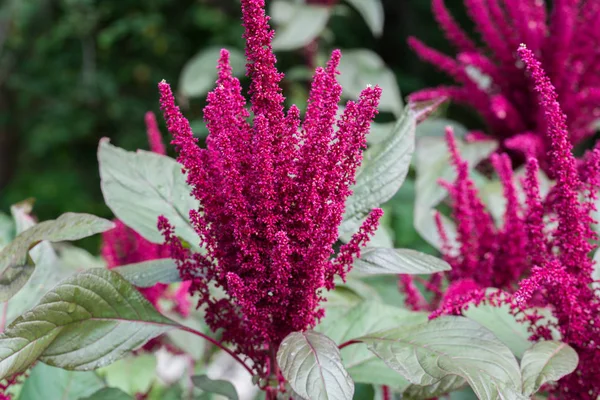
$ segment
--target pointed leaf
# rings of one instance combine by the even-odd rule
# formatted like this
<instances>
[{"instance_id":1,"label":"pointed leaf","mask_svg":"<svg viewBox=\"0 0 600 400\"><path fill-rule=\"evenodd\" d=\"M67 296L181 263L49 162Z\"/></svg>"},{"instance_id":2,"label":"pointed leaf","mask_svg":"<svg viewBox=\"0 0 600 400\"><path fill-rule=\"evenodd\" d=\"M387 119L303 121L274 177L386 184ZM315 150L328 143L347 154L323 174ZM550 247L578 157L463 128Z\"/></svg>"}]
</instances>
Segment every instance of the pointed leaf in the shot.
<instances>
[{"instance_id":1,"label":"pointed leaf","mask_svg":"<svg viewBox=\"0 0 600 400\"><path fill-rule=\"evenodd\" d=\"M368 49L348 49L343 51L343 55L340 62L339 68L340 74L338 79L343 89L342 97L345 99L353 100L359 97L362 90L368 85L378 85L384 89L379 104L378 108L380 112L391 112L397 117L401 117L403 113L403 103L396 77L394 73L377 53ZM366 2L369 0L355 0L358 2Z\"/></svg>"},{"instance_id":2,"label":"pointed leaf","mask_svg":"<svg viewBox=\"0 0 600 400\"><path fill-rule=\"evenodd\" d=\"M163 316L141 295L139 291L118 274L109 270L99 269L91 269L77 274L65 280L45 295L37 306L14 321L0 337L0 379L25 370L38 358L47 364L71 370L89 370L107 365L120 358L127 352L140 346L149 340L179 325Z\"/></svg>"},{"instance_id":3,"label":"pointed leaf","mask_svg":"<svg viewBox=\"0 0 600 400\"><path fill-rule=\"evenodd\" d=\"M375 332L396 327L419 324L427 321L427 313L413 312L374 301L364 301L342 312L332 314L328 307L325 319L315 329L326 335L340 345L344 343ZM381 360L367 349L365 345L355 344L344 347L341 351L346 368L355 382L368 383L388 386L399 389L406 387L409 383L392 370ZM337 292L338 288L332 292Z\"/></svg>"},{"instance_id":4,"label":"pointed leaf","mask_svg":"<svg viewBox=\"0 0 600 400\"><path fill-rule=\"evenodd\" d=\"M296 393L303 398L314 400L352 400L354 392L354 384L342 363L340 352L334 341L322 334L312 331L294 332L288 335L282 342L277 354L277 361L285 378Z\"/></svg>"},{"instance_id":5,"label":"pointed leaf","mask_svg":"<svg viewBox=\"0 0 600 400\"><path fill-rule=\"evenodd\" d=\"M199 240L189 220L189 211L198 208L198 202L192 197L180 164L169 157L146 151L129 152L109 144L109 139L105 138L100 141L98 153L102 191L106 203L116 217L151 242L160 243L164 240L157 227L157 217L163 215L174 225L176 234L181 237L192 246L197 246Z\"/></svg>"},{"instance_id":6,"label":"pointed leaf","mask_svg":"<svg viewBox=\"0 0 600 400\"><path fill-rule=\"evenodd\" d=\"M76 372L50 366L39 362L31 371L24 383L18 400L56 399L67 400L78 400L83 397L88 396L105 387L105 385L101 378L93 372Z\"/></svg>"},{"instance_id":7,"label":"pointed leaf","mask_svg":"<svg viewBox=\"0 0 600 400\"><path fill-rule=\"evenodd\" d=\"M353 270L363 274L372 275L422 274L430 274L443 271L447 271L451 269L450 265L444 261L436 257L410 249L398 249L369 247L362 250L360 258L356 260L353 265Z\"/></svg>"},{"instance_id":8,"label":"pointed leaf","mask_svg":"<svg viewBox=\"0 0 600 400\"><path fill-rule=\"evenodd\" d=\"M381 0L347 0L361 15L369 27L373 34L377 37L381 36L383 32L384 12L383 6Z\"/></svg>"},{"instance_id":9,"label":"pointed leaf","mask_svg":"<svg viewBox=\"0 0 600 400\"><path fill-rule=\"evenodd\" d=\"M503 344L488 330L473 321L463 317L445 316L424 324L402 327L363 337L361 340L365 342L370 350L379 357L391 368L398 372L413 384L424 386L434 385L449 376L456 375L466 380L480 399L519 398L521 387L521 375L516 359L509 349Z\"/></svg>"},{"instance_id":10,"label":"pointed leaf","mask_svg":"<svg viewBox=\"0 0 600 400\"><path fill-rule=\"evenodd\" d=\"M197 375L192 377L192 381L194 386L204 391L204 392L218 394L223 396L230 400L238 400L238 395L236 390L232 383L228 381L224 380L211 380L208 376L204 375Z\"/></svg>"},{"instance_id":11,"label":"pointed leaf","mask_svg":"<svg viewBox=\"0 0 600 400\"><path fill-rule=\"evenodd\" d=\"M557 381L564 376L573 372L577 366L579 360L576 352L568 345L564 343L552 341L543 341L537 343L530 349L525 352L521 364L521 368L523 379L523 392L527 397L532 395L544 384L550 382Z\"/></svg>"},{"instance_id":12,"label":"pointed leaf","mask_svg":"<svg viewBox=\"0 0 600 400\"><path fill-rule=\"evenodd\" d=\"M369 149L365 154L365 158L362 169L357 173L356 182L352 189L354 194L348 198L343 222L340 227L340 235L349 232L354 233L360 225L362 219L374 208L391 199L401 186L408 172L414 148L415 119L411 110L406 108L404 113L394 128L394 134L386 141Z\"/></svg>"},{"instance_id":13,"label":"pointed leaf","mask_svg":"<svg viewBox=\"0 0 600 400\"><path fill-rule=\"evenodd\" d=\"M175 260L168 258L164 258L136 263L114 268L111 270L118 273L129 282L138 287L151 287L158 283L168 284L182 281Z\"/></svg>"},{"instance_id":14,"label":"pointed leaf","mask_svg":"<svg viewBox=\"0 0 600 400\"><path fill-rule=\"evenodd\" d=\"M134 398L128 394L116 388L104 388L94 393L90 396L85 398L81 398L78 400L134 400Z\"/></svg>"},{"instance_id":15,"label":"pointed leaf","mask_svg":"<svg viewBox=\"0 0 600 400\"><path fill-rule=\"evenodd\" d=\"M277 51L286 51L298 49L308 44L320 35L326 26L331 12L331 8L326 6L297 3L292 3L281 1L274 1L271 7L271 14L274 20L277 24L277 32L273 40L272 45L273 49Z\"/></svg>"},{"instance_id":16,"label":"pointed leaf","mask_svg":"<svg viewBox=\"0 0 600 400\"><path fill-rule=\"evenodd\" d=\"M8 245L4 247L0 253L0 301L7 301L27 283L35 268L35 264L29 256L29 250L42 241L50 241L54 242L76 240L90 236L97 233L103 232L113 227L113 222L88 214L65 213L55 220L44 221L28 229L20 234Z\"/></svg>"},{"instance_id":17,"label":"pointed leaf","mask_svg":"<svg viewBox=\"0 0 600 400\"><path fill-rule=\"evenodd\" d=\"M189 98L198 97L204 95L213 88L217 79L217 70L215 67L220 56L221 47L217 46L212 46L204 49L187 61L182 70L179 80L179 93ZM229 58L233 73L238 76L243 73L245 66L245 59L243 54L237 49L229 49Z\"/></svg>"},{"instance_id":18,"label":"pointed leaf","mask_svg":"<svg viewBox=\"0 0 600 400\"><path fill-rule=\"evenodd\" d=\"M477 306L472 305L462 314L466 317L475 321L491 331L497 338L510 348L513 353L517 358L521 359L526 350L530 348L532 344L528 339L530 335L528 331L528 325L517 321L515 316L510 313L510 307L507 303L499 307L485 304L481 304Z\"/></svg>"}]
</instances>

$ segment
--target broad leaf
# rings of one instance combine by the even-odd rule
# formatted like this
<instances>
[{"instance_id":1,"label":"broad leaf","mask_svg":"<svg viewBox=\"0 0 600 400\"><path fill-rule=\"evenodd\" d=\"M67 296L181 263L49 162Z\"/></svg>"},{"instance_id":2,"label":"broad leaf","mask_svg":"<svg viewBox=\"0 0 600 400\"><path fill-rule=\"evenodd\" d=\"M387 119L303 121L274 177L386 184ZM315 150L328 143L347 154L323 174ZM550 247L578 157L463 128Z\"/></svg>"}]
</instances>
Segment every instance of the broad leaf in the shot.
<instances>
[{"instance_id":1,"label":"broad leaf","mask_svg":"<svg viewBox=\"0 0 600 400\"><path fill-rule=\"evenodd\" d=\"M186 62L182 70L179 80L179 93L187 97L198 97L204 95L214 87L218 75L216 67L220 55L221 47L210 47L204 49ZM229 57L233 72L237 75L242 75L245 67L245 60L244 55L238 50L232 48L229 52Z\"/></svg>"},{"instance_id":2,"label":"broad leaf","mask_svg":"<svg viewBox=\"0 0 600 400\"><path fill-rule=\"evenodd\" d=\"M374 51L367 49L348 49L342 51L342 56L339 67L340 73L338 78L340 83L344 90L342 94L343 98L353 100L357 98L362 90L369 85L378 85L384 89L380 100L378 109L382 112L391 112L397 117L402 117L403 104L395 74L387 66L380 56ZM366 3L370 0L356 0L356 2Z\"/></svg>"},{"instance_id":3,"label":"broad leaf","mask_svg":"<svg viewBox=\"0 0 600 400\"><path fill-rule=\"evenodd\" d=\"M29 250L44 240L54 242L76 240L113 228L113 222L87 214L65 213L55 220L44 221L28 229L20 234L8 245L4 247L0 253L0 301L7 301L27 283L35 268L34 262L29 255Z\"/></svg>"},{"instance_id":4,"label":"broad leaf","mask_svg":"<svg viewBox=\"0 0 600 400\"><path fill-rule=\"evenodd\" d=\"M204 375L197 375L192 377L192 381L195 387L200 389L205 392L210 393L218 394L223 396L230 400L238 400L238 395L236 390L232 383L228 381L224 380L211 380L208 376Z\"/></svg>"},{"instance_id":5,"label":"broad leaf","mask_svg":"<svg viewBox=\"0 0 600 400\"><path fill-rule=\"evenodd\" d=\"M343 366L339 350L335 342L326 336L314 331L306 331L304 332L294 332L288 335L282 342L277 354L277 361L283 375L296 393L303 398L314 400L352 400L354 392L354 384L348 373Z\"/></svg>"},{"instance_id":6,"label":"broad leaf","mask_svg":"<svg viewBox=\"0 0 600 400\"><path fill-rule=\"evenodd\" d=\"M371 333L402 326L419 324L427 321L427 314L415 312L373 301L365 301L332 316L328 307L324 321L315 328L333 340L339 345ZM363 345L359 344L354 344L343 348L341 352L347 370L355 382L385 385L399 389L406 387L408 383L386 365Z\"/></svg>"},{"instance_id":7,"label":"broad leaf","mask_svg":"<svg viewBox=\"0 0 600 400\"><path fill-rule=\"evenodd\" d=\"M447 271L451 269L450 265L444 261L436 257L410 249L398 249L369 247L362 250L360 258L355 261L352 269L363 274L372 275L420 274L431 274L436 272Z\"/></svg>"},{"instance_id":8,"label":"broad leaf","mask_svg":"<svg viewBox=\"0 0 600 400\"><path fill-rule=\"evenodd\" d=\"M42 363L38 363L31 371L24 384L20 394L19 400L59 399L62 400L78 400L83 397L89 396L95 392L105 387L105 385L101 378L93 372L78 372L70 371L46 365Z\"/></svg>"},{"instance_id":9,"label":"broad leaf","mask_svg":"<svg viewBox=\"0 0 600 400\"><path fill-rule=\"evenodd\" d=\"M111 387L131 394L138 393L145 393L149 391L156 379L157 356L151 353L144 353L131 357L126 357L96 371L106 382Z\"/></svg>"},{"instance_id":10,"label":"broad leaf","mask_svg":"<svg viewBox=\"0 0 600 400\"><path fill-rule=\"evenodd\" d=\"M71 370L86 370L98 368L109 364L122 357L125 353L138 347L151 339L179 325L159 314L153 306L140 294L138 290L118 274L109 270L93 269L75 275L65 280L45 295L37 306L14 321L0 337L0 379L25 370L38 358L47 364Z\"/></svg>"},{"instance_id":11,"label":"broad leaf","mask_svg":"<svg viewBox=\"0 0 600 400\"><path fill-rule=\"evenodd\" d=\"M274 21L277 25L277 31L272 44L274 50L279 51L283 50L286 51L298 49L308 44L320 35L326 26L331 12L330 7L298 3L293 3L281 1L273 1L271 8L271 14Z\"/></svg>"},{"instance_id":12,"label":"broad leaf","mask_svg":"<svg viewBox=\"0 0 600 400\"><path fill-rule=\"evenodd\" d=\"M424 324L401 327L360 338L374 354L381 358L385 363L413 384L423 386L435 385L451 376L457 376L463 379L469 384L480 399L486 400L521 398L521 375L516 359L509 349L496 338L489 330L466 318L445 316Z\"/></svg>"},{"instance_id":13,"label":"broad leaf","mask_svg":"<svg viewBox=\"0 0 600 400\"><path fill-rule=\"evenodd\" d=\"M471 305L467 310L463 312L464 316L475 321L491 331L497 338L510 348L513 353L517 358L521 359L526 350L530 348L532 344L528 339L530 335L528 331L528 325L517 321L515 317L510 312L510 306L506 304L499 307L485 304L481 304L477 306Z\"/></svg>"},{"instance_id":14,"label":"broad leaf","mask_svg":"<svg viewBox=\"0 0 600 400\"><path fill-rule=\"evenodd\" d=\"M100 141L98 153L102 191L106 203L115 216L148 240L155 243L162 243L164 240L157 227L157 218L163 214L175 228L175 233L192 246L196 246L199 240L189 220L189 211L198 208L198 203L190 194L190 188L185 179L181 165L169 157L146 151L129 152L111 145L106 137Z\"/></svg>"},{"instance_id":15,"label":"broad leaf","mask_svg":"<svg viewBox=\"0 0 600 400\"><path fill-rule=\"evenodd\" d=\"M134 400L134 398L128 394L116 388L104 388L94 393L89 397L78 399L81 400Z\"/></svg>"},{"instance_id":16,"label":"broad leaf","mask_svg":"<svg viewBox=\"0 0 600 400\"><path fill-rule=\"evenodd\" d=\"M374 35L378 37L382 35L383 31L384 11L381 0L347 0L361 15Z\"/></svg>"},{"instance_id":17,"label":"broad leaf","mask_svg":"<svg viewBox=\"0 0 600 400\"><path fill-rule=\"evenodd\" d=\"M356 184L352 187L353 195L348 198L343 222L340 227L340 234L342 235L347 232L354 232L360 225L361 221L373 208L377 207L393 197L404 181L410 166L410 162L414 149L415 121L411 110L406 108L405 112L394 128L394 133L384 142L369 149L365 154L365 160L356 177Z\"/></svg>"},{"instance_id":18,"label":"broad leaf","mask_svg":"<svg viewBox=\"0 0 600 400\"><path fill-rule=\"evenodd\" d=\"M111 270L118 273L131 283L138 287L151 287L158 283L170 284L171 283L180 282L181 278L174 259L166 258L135 263L115 268Z\"/></svg>"},{"instance_id":19,"label":"broad leaf","mask_svg":"<svg viewBox=\"0 0 600 400\"><path fill-rule=\"evenodd\" d=\"M564 343L552 341L543 341L537 343L530 349L525 352L521 364L521 368L523 379L523 392L526 396L530 396L536 392L545 383L556 381L574 371L579 361L577 353L568 345Z\"/></svg>"}]
</instances>

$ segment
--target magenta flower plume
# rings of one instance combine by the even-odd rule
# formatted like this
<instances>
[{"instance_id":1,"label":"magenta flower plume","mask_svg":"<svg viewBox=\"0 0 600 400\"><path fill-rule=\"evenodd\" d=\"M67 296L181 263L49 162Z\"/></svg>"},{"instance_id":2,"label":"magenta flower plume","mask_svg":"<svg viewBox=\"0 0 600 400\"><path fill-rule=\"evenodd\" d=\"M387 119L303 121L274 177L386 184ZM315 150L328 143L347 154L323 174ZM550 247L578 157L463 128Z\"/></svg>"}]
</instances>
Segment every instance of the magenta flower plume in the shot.
<instances>
[{"instance_id":1,"label":"magenta flower plume","mask_svg":"<svg viewBox=\"0 0 600 400\"><path fill-rule=\"evenodd\" d=\"M189 216L207 254L191 254L175 236L167 220L161 217L159 224L179 265L182 278L192 280L191 291L200 295L199 305L206 305L206 321L214 331L221 328L224 340L235 345L236 351L252 359L257 372L262 374L269 363L268 356L289 333L311 328L322 315L322 290L333 288L335 275L344 277L355 258L374 232L382 213L380 209L373 210L356 235L332 258L346 201L366 144L365 137L376 114L381 91L378 87L366 87L357 102L348 102L342 117L335 119L342 89L336 80L340 51L334 51L326 67L317 69L312 82L305 118L301 121L299 109L294 105L285 113L280 82L284 75L277 71L271 45L273 34L264 11L264 0L241 0L246 43L247 74L250 78L250 110L246 106L240 83L232 74L227 51L223 50L219 61L217 87L209 94L204 116L209 132L206 149L199 148L189 125L176 105L169 85L163 81L159 85L161 107L193 195L202 205ZM226 296L217 299L208 288L213 284L223 289Z\"/></svg>"},{"instance_id":2,"label":"magenta flower plume","mask_svg":"<svg viewBox=\"0 0 600 400\"><path fill-rule=\"evenodd\" d=\"M432 318L444 314L460 314L467 306L485 301L493 305L504 302L510 303L515 313L522 313L520 318L531 323L531 340L550 339L552 330L560 332L562 341L570 345L578 352L580 360L578 369L550 389L551 398L595 400L600 394L600 293L592 287L593 262L589 256L597 238L592 229L593 220L590 214L594 209L595 192L593 187L600 177L600 151L596 149L587 153L579 164L572 154L572 146L567 129L566 118L558 102L555 89L531 51L523 45L518 48L518 55L525 65L537 96L546 129L548 170L557 180L544 199L541 195L538 177L538 161L531 157L526 164L526 174L521 183L526 199L521 203L518 198L510 161L506 155L494 155L491 160L504 188L503 194L506 202L502 227L497 227L489 214L483 207L473 183L466 173L467 167L458 154L452 135L447 136L452 160L457 172L455 183L445 183L450 195L452 214L457 226L458 247L453 249L439 223L440 235L447 241L443 248L444 256L454 269L446 275L450 285L443 299L426 307L435 311ZM532 306L550 309L556 320L543 322L537 313L529 311ZM484 291L490 286L501 290L491 294ZM582 184L580 176L585 176L589 184Z\"/></svg>"},{"instance_id":3,"label":"magenta flower plume","mask_svg":"<svg viewBox=\"0 0 600 400\"><path fill-rule=\"evenodd\" d=\"M444 0L432 0L432 9L435 17L450 43L458 50L454 59L428 47L416 38L409 38L409 44L421 59L435 66L450 76L458 85L425 89L411 95L412 100L425 100L442 96L471 107L485 119L488 135L499 141L501 151L509 152L519 163L530 157L536 157L545 171L549 171L547 155L551 140L546 136L546 121L533 84L526 76L522 63L517 60L514 50L523 42L539 58L555 88L568 122L569 139L574 145L593 135L595 129L592 124L600 114L600 71L596 60L600 54L600 32L597 22L600 17L599 2L555 1L553 12L548 16L544 2L536 0L464 0L465 7L485 45L479 48L458 25L444 5ZM482 80L481 75L488 77Z\"/></svg>"},{"instance_id":4,"label":"magenta flower plume","mask_svg":"<svg viewBox=\"0 0 600 400\"><path fill-rule=\"evenodd\" d=\"M170 251L167 245L151 243L134 230L126 226L122 221L115 219L115 228L103 233L102 238L101 254L107 264L107 268L111 269L119 266L170 257ZM159 300L172 300L174 311L183 316L189 315L191 306L189 296L187 292L190 285L190 282L182 282L173 294L169 292L169 285L158 283L151 287L137 289L159 310ZM154 113L148 111L145 116L146 125L149 144L152 151L159 154L166 154L166 149L162 140Z\"/></svg>"},{"instance_id":5,"label":"magenta flower plume","mask_svg":"<svg viewBox=\"0 0 600 400\"><path fill-rule=\"evenodd\" d=\"M165 155L166 153L166 149L163 141L162 136L157 123L156 118L153 112L149 111L145 114L145 121L147 129L147 136L151 151L158 154Z\"/></svg>"}]
</instances>

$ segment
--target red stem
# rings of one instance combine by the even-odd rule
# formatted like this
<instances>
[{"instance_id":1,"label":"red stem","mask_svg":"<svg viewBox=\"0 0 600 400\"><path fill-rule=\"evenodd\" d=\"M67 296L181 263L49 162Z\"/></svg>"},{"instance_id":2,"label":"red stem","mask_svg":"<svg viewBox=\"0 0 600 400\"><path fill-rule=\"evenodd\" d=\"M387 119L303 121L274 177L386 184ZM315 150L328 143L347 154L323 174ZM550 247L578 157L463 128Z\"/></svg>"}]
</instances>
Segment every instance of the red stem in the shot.
<instances>
[{"instance_id":1,"label":"red stem","mask_svg":"<svg viewBox=\"0 0 600 400\"><path fill-rule=\"evenodd\" d=\"M340 350L347 346L354 344L360 343L363 341L357 340L352 340L345 342L338 346L338 347Z\"/></svg>"},{"instance_id":2,"label":"red stem","mask_svg":"<svg viewBox=\"0 0 600 400\"><path fill-rule=\"evenodd\" d=\"M389 387L384 385L383 387L382 385L382 396L383 400L391 400L391 396Z\"/></svg>"},{"instance_id":3,"label":"red stem","mask_svg":"<svg viewBox=\"0 0 600 400\"><path fill-rule=\"evenodd\" d=\"M1 334L4 330L6 326L7 315L8 309L8 300L4 305L1 318L0 321L0 332Z\"/></svg>"},{"instance_id":4,"label":"red stem","mask_svg":"<svg viewBox=\"0 0 600 400\"><path fill-rule=\"evenodd\" d=\"M181 329L185 331L193 334L197 336L201 337L206 340L223 350L229 354L237 361L238 361L253 377L254 373L251 368L247 366L245 362L236 354L233 351L226 347L220 342L200 332L186 326L182 326Z\"/></svg>"}]
</instances>

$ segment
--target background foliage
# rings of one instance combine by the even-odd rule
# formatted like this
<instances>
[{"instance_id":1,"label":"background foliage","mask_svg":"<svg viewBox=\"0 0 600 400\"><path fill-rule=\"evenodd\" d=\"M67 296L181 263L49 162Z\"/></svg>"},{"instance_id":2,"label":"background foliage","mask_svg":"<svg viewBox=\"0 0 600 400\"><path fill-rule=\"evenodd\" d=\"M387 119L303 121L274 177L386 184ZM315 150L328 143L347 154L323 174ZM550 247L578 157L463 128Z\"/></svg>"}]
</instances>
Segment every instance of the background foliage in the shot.
<instances>
[{"instance_id":1,"label":"background foliage","mask_svg":"<svg viewBox=\"0 0 600 400\"><path fill-rule=\"evenodd\" d=\"M158 111L156 83L163 79L176 83L186 62L201 51L213 47L243 48L238 0L5 0L0 7L0 208L6 212L10 205L29 197L36 198L35 211L41 220L53 218L66 211L87 212L106 217L111 216L101 197L96 156L97 143L102 136L110 137L113 143L127 149L146 148L143 115L148 110ZM440 82L444 78L418 61L406 46L407 35L416 35L442 50L446 44L431 16L429 0L383 0L385 20L381 37L375 38L359 13L352 6L336 7L323 35L327 48L368 49L378 53L395 75L403 96L414 90ZM397 235L398 245L413 245L417 237L411 228L412 217L402 212L390 216L392 227L405 235ZM282 71L290 72L290 66L305 63L302 51L282 51L278 54ZM201 96L190 101L186 115L200 119L203 101ZM412 198L411 185L408 181L395 200L409 207ZM456 14L466 21L459 4L454 4ZM212 61L207 67L214 68Z\"/></svg>"}]
</instances>

